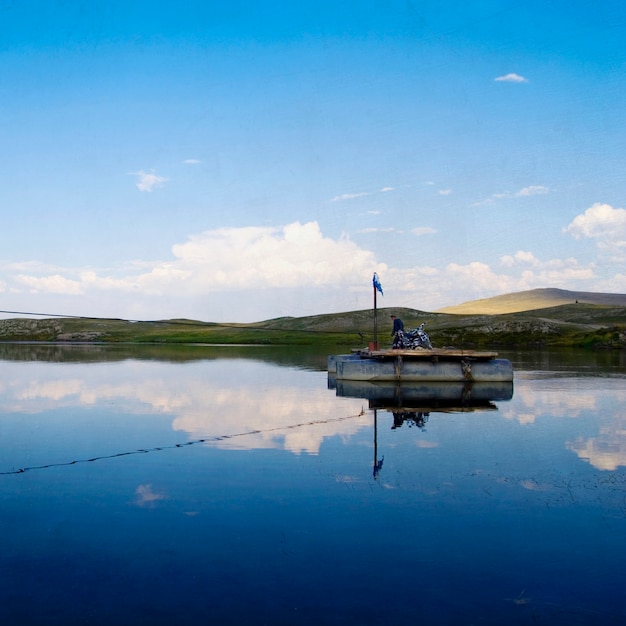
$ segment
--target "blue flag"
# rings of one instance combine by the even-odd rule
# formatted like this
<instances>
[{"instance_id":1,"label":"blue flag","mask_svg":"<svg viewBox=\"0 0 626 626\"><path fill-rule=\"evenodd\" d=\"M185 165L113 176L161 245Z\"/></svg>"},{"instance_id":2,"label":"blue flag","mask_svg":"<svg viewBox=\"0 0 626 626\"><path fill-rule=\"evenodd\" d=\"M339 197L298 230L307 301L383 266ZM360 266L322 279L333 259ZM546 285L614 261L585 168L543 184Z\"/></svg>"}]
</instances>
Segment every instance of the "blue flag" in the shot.
<instances>
[{"instance_id":1,"label":"blue flag","mask_svg":"<svg viewBox=\"0 0 626 626\"><path fill-rule=\"evenodd\" d=\"M377 275L377 273L374 273L373 278L373 287L383 295L384 295L382 287Z\"/></svg>"}]
</instances>

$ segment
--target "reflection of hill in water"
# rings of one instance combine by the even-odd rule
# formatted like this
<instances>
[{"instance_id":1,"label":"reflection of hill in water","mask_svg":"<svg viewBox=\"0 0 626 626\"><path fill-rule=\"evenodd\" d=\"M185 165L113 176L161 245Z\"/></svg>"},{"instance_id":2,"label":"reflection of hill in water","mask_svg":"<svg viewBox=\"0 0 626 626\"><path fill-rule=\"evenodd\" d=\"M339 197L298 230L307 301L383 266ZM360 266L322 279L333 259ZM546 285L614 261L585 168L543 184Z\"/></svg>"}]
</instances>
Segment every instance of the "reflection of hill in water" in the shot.
<instances>
[{"instance_id":1,"label":"reflection of hill in water","mask_svg":"<svg viewBox=\"0 0 626 626\"><path fill-rule=\"evenodd\" d=\"M25 362L32 361L67 363L81 363L116 362L126 360L147 360L179 363L219 359L249 359L317 371L327 371L327 355L342 351L330 346L270 346L175 344L171 345L141 344L89 344L33 343L0 343L0 360ZM499 350L500 355L513 363L517 377L520 373L561 372L570 376L622 375L626 367L626 351L612 350L598 350L558 349L534 350Z\"/></svg>"},{"instance_id":2,"label":"reflection of hill in water","mask_svg":"<svg viewBox=\"0 0 626 626\"><path fill-rule=\"evenodd\" d=\"M117 362L127 360L147 360L179 363L221 359L248 359L325 372L329 346L317 348L297 346L239 346L235 345L219 346L186 344L168 345L109 344L61 344L39 343L0 343L0 360L25 362L32 361L64 363L88 363Z\"/></svg>"},{"instance_id":3,"label":"reflection of hill in water","mask_svg":"<svg viewBox=\"0 0 626 626\"><path fill-rule=\"evenodd\" d=\"M500 351L500 355L510 360L514 365L517 377L522 372L549 372L553 375L561 372L565 375L572 376L591 376L622 375L626 369L626 350L585 350L561 348L553 348L548 350L531 349L527 350L512 350Z\"/></svg>"}]
</instances>

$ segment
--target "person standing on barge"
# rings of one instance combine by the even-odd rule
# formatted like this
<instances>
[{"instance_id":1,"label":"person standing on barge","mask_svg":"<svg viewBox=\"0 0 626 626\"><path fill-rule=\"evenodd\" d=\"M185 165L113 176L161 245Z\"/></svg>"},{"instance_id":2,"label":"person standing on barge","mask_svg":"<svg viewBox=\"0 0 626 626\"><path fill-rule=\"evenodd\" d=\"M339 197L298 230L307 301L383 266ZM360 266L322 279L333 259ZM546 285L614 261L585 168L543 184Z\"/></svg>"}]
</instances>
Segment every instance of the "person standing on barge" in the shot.
<instances>
[{"instance_id":1,"label":"person standing on barge","mask_svg":"<svg viewBox=\"0 0 626 626\"><path fill-rule=\"evenodd\" d=\"M393 328L390 335L394 336L396 332L405 330L404 329L404 325L402 320L394 315L390 316L393 321Z\"/></svg>"},{"instance_id":2,"label":"person standing on barge","mask_svg":"<svg viewBox=\"0 0 626 626\"><path fill-rule=\"evenodd\" d=\"M398 347L399 342L400 338L399 334L404 331L404 325L402 320L394 315L390 316L393 321L393 327L391 333L393 340L392 348Z\"/></svg>"}]
</instances>

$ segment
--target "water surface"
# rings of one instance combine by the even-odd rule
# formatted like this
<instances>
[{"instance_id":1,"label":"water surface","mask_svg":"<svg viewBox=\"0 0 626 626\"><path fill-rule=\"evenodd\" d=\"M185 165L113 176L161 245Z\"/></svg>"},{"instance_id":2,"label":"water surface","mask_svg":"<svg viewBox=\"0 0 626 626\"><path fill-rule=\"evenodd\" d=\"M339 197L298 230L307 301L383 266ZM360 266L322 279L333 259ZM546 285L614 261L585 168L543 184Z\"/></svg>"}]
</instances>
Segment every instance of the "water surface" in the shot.
<instances>
[{"instance_id":1,"label":"water surface","mask_svg":"<svg viewBox=\"0 0 626 626\"><path fill-rule=\"evenodd\" d=\"M390 402L336 393L324 372L325 352L266 348L19 346L1 345L0 350L0 624L291 624L404 623L457 624L622 624L626 616L623 598L626 520L626 429L623 355L561 352L511 353L517 373L512 393L487 402L467 402L468 395L434 406L404 393Z\"/></svg>"}]
</instances>

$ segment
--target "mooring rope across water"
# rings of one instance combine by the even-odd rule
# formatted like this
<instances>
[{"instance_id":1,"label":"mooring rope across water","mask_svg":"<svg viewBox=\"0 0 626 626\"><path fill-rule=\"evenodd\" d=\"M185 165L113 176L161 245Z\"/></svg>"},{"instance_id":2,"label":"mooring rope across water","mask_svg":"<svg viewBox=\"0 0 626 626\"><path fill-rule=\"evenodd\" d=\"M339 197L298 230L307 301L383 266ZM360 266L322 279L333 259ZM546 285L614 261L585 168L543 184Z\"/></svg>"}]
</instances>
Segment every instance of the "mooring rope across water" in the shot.
<instances>
[{"instance_id":1,"label":"mooring rope across water","mask_svg":"<svg viewBox=\"0 0 626 626\"><path fill-rule=\"evenodd\" d=\"M361 417L365 414L365 410L362 408L359 414L321 420L315 420L284 426L280 426L264 429L258 429L237 433L206 437L186 442L169 445L146 448L106 455L96 456L86 459L79 459L71 461L53 463L35 466L30 466L12 470L0 472L0 475L10 475L23 474L30 471L75 465L139 454L143 454L160 451L177 449L204 443L211 443L250 435L267 433L304 427L309 426L320 425L339 422Z\"/></svg>"}]
</instances>

